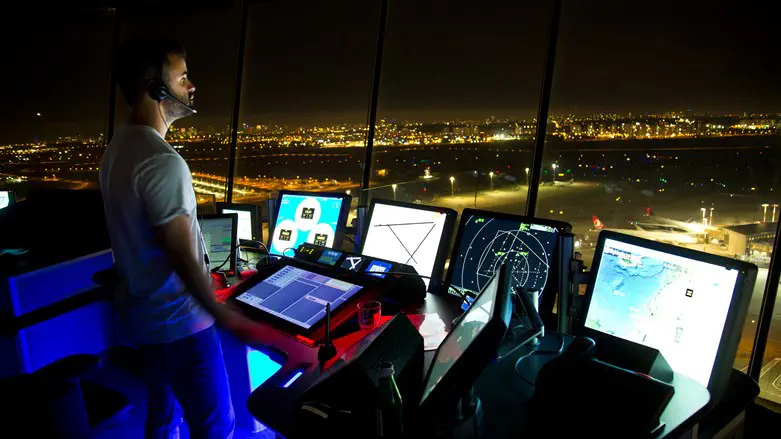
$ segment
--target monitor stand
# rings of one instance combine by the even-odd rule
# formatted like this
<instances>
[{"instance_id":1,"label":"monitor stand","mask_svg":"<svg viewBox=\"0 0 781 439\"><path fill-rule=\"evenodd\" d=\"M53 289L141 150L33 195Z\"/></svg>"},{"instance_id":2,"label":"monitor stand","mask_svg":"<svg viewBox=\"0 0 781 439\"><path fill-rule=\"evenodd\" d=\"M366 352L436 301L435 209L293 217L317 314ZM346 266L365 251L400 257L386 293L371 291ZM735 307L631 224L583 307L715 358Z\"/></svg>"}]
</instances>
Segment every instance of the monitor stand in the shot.
<instances>
[{"instance_id":1,"label":"monitor stand","mask_svg":"<svg viewBox=\"0 0 781 439\"><path fill-rule=\"evenodd\" d=\"M474 391L474 386L471 386L467 392L456 398L441 406L441 410L435 421L435 429L433 437L438 438L467 439L474 439L482 437L484 414L482 404L479 398Z\"/></svg>"}]
</instances>

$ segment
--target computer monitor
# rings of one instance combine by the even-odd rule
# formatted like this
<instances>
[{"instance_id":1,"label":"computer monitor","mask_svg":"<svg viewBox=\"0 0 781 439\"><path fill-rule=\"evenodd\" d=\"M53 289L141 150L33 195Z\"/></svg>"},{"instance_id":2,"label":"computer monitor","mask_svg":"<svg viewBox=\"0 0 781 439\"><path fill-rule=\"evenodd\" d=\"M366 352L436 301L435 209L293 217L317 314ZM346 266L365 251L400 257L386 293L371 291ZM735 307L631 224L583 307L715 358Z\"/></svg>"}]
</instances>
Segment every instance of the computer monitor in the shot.
<instances>
[{"instance_id":1,"label":"computer monitor","mask_svg":"<svg viewBox=\"0 0 781 439\"><path fill-rule=\"evenodd\" d=\"M612 336L658 349L675 372L685 375L718 392L730 373L736 352L757 272L757 267L741 261L614 232L601 231L593 262L593 282L589 284L577 330L595 339L599 348L601 339L609 343Z\"/></svg>"},{"instance_id":2,"label":"computer monitor","mask_svg":"<svg viewBox=\"0 0 781 439\"><path fill-rule=\"evenodd\" d=\"M466 311L454 325L437 350L426 376L420 402L421 409L427 412L440 409L443 402L452 401L468 390L490 362L496 357L498 349L510 323L511 313L511 266L503 263L495 274L488 280L470 308Z\"/></svg>"},{"instance_id":3,"label":"computer monitor","mask_svg":"<svg viewBox=\"0 0 781 439\"><path fill-rule=\"evenodd\" d=\"M285 324L296 332L308 331L325 317L325 305L330 302L332 311L336 312L362 290L363 286L291 265L284 265L277 271L240 294L236 296L236 300L256 310L266 313L266 317Z\"/></svg>"},{"instance_id":4,"label":"computer monitor","mask_svg":"<svg viewBox=\"0 0 781 439\"><path fill-rule=\"evenodd\" d=\"M432 279L422 278L429 292L439 284L446 259L454 224L457 216L457 212L451 209L388 200L373 199L370 206L367 226L360 251L362 255L380 258L413 266L418 273Z\"/></svg>"},{"instance_id":5,"label":"computer monitor","mask_svg":"<svg viewBox=\"0 0 781 439\"><path fill-rule=\"evenodd\" d=\"M552 276L553 254L560 234L571 231L571 226L564 222L472 209L463 209L453 250L451 254L446 282L450 287L450 291L460 296L474 296L490 281L497 268L506 262L510 265L514 286L542 292L547 285L556 286Z\"/></svg>"},{"instance_id":6,"label":"computer monitor","mask_svg":"<svg viewBox=\"0 0 781 439\"><path fill-rule=\"evenodd\" d=\"M238 215L238 225L237 232L238 242L247 241L263 241L262 230L260 219L260 207L255 205L249 204L217 203L217 207L218 213L234 213Z\"/></svg>"},{"instance_id":7,"label":"computer monitor","mask_svg":"<svg viewBox=\"0 0 781 439\"><path fill-rule=\"evenodd\" d=\"M235 272L237 259L235 251L237 247L236 240L236 231L238 223L238 214L216 214L214 215L203 215L199 217L199 221L206 251L208 255L211 270L226 271Z\"/></svg>"},{"instance_id":8,"label":"computer monitor","mask_svg":"<svg viewBox=\"0 0 781 439\"><path fill-rule=\"evenodd\" d=\"M16 196L15 191L8 189L0 189L0 209L3 209L15 203L16 201Z\"/></svg>"},{"instance_id":9,"label":"computer monitor","mask_svg":"<svg viewBox=\"0 0 781 439\"><path fill-rule=\"evenodd\" d=\"M290 256L295 249L305 242L332 248L337 248L341 246L348 213L351 201L351 196L343 193L327 193L288 191L283 190L279 193L273 231L270 238L269 250L272 255L285 255Z\"/></svg>"}]
</instances>

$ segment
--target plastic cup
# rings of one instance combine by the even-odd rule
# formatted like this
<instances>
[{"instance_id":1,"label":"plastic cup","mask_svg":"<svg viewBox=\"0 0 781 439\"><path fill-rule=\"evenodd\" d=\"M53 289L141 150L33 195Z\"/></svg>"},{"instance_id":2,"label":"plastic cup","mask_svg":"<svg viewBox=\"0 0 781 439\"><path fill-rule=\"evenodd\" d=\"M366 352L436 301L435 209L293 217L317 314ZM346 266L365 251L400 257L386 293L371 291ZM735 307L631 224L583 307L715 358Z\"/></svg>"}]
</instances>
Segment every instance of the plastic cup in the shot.
<instances>
[{"instance_id":1,"label":"plastic cup","mask_svg":"<svg viewBox=\"0 0 781 439\"><path fill-rule=\"evenodd\" d=\"M358 309L358 321L361 328L365 330L372 330L380 326L381 316L381 303L377 301L365 301L367 302L362 302L357 305Z\"/></svg>"}]
</instances>

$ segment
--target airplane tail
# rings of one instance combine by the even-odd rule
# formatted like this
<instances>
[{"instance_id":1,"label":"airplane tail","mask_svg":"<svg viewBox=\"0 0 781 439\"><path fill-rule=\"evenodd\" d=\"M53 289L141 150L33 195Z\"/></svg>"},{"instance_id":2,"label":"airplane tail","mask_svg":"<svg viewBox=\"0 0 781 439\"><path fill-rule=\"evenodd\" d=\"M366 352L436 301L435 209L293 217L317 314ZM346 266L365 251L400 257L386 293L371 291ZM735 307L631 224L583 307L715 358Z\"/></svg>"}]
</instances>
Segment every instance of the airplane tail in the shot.
<instances>
[{"instance_id":1,"label":"airplane tail","mask_svg":"<svg viewBox=\"0 0 781 439\"><path fill-rule=\"evenodd\" d=\"M600 230L602 230L604 226L600 219L597 216L593 215L592 215L592 221L595 228L595 229Z\"/></svg>"}]
</instances>

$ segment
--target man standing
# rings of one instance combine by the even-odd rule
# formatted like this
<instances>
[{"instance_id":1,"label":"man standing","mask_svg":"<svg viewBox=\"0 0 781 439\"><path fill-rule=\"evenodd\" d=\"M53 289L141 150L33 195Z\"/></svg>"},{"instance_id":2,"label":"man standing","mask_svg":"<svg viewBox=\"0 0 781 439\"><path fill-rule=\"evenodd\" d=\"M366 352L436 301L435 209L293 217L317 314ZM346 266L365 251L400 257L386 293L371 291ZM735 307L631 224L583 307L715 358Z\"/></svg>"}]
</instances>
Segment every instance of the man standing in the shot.
<instances>
[{"instance_id":1,"label":"man standing","mask_svg":"<svg viewBox=\"0 0 781 439\"><path fill-rule=\"evenodd\" d=\"M168 129L174 121L196 112L192 109L195 87L188 77L185 52L178 43L162 40L126 40L118 47L115 59L115 76L131 112L127 123L118 128L103 155L100 168L100 183L116 267L123 281L116 298L120 331L123 341L138 346L142 354L149 395L146 429L146 437L177 437L180 416L175 408L178 400L193 438L232 438L235 421L226 372L215 321L243 338L251 338L255 325L240 314L216 302L212 292L208 258L196 214L196 200L189 169L185 161L164 139Z\"/></svg>"}]
</instances>

